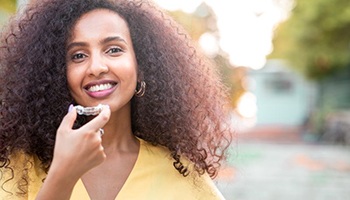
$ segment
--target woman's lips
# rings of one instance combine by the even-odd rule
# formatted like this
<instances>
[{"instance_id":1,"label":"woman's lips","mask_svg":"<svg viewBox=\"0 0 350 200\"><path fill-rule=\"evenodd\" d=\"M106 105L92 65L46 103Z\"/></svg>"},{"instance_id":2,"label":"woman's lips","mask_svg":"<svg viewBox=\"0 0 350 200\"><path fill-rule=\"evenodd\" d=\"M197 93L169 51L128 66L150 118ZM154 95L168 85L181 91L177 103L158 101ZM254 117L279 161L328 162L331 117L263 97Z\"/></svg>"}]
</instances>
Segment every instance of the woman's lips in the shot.
<instances>
[{"instance_id":1,"label":"woman's lips","mask_svg":"<svg viewBox=\"0 0 350 200\"><path fill-rule=\"evenodd\" d=\"M116 88L118 84L116 82L108 81L101 81L97 82L91 83L85 86L84 88L86 92L90 97L97 98L104 98L110 95Z\"/></svg>"}]
</instances>

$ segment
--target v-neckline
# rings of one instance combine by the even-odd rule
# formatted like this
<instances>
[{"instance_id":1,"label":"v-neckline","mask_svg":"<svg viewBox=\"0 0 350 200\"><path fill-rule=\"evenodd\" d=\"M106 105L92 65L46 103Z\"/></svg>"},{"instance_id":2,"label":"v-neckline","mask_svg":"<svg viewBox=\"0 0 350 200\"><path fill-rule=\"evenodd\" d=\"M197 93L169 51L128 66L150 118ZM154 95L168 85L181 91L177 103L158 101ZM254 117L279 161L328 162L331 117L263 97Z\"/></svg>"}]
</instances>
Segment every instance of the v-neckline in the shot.
<instances>
[{"instance_id":1,"label":"v-neckline","mask_svg":"<svg viewBox=\"0 0 350 200\"><path fill-rule=\"evenodd\" d=\"M139 141L140 146L139 149L138 155L134 165L123 186L122 187L119 192L114 199L117 200L120 195L121 197L120 193L121 195L125 189L130 184L128 184L133 177L135 173L134 171L139 168L139 164L141 159L142 159L142 155L143 151L142 148L144 148L144 141L141 139L137 138ZM80 178L74 187L72 193L71 198L72 200L81 199L90 199L90 197L84 184L81 178Z\"/></svg>"}]
</instances>

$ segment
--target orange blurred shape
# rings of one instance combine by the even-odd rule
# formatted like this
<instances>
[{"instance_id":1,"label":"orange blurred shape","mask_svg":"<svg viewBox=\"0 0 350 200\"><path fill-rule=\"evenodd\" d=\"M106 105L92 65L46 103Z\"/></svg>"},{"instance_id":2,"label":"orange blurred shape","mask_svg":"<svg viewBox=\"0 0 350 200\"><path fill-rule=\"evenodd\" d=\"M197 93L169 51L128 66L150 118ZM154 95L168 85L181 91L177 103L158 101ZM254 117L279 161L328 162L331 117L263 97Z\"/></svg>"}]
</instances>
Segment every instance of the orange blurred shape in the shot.
<instances>
[{"instance_id":1,"label":"orange blurred shape","mask_svg":"<svg viewBox=\"0 0 350 200\"><path fill-rule=\"evenodd\" d=\"M222 167L218 173L217 178L219 180L229 181L233 180L233 179L235 176L236 171L234 167L225 166L223 167Z\"/></svg>"},{"instance_id":2,"label":"orange blurred shape","mask_svg":"<svg viewBox=\"0 0 350 200\"><path fill-rule=\"evenodd\" d=\"M296 156L295 156L294 160L293 158L295 164L297 164L297 165L307 169L310 170L316 171L323 170L326 168L325 164L317 160L315 160L305 155L301 154Z\"/></svg>"}]
</instances>

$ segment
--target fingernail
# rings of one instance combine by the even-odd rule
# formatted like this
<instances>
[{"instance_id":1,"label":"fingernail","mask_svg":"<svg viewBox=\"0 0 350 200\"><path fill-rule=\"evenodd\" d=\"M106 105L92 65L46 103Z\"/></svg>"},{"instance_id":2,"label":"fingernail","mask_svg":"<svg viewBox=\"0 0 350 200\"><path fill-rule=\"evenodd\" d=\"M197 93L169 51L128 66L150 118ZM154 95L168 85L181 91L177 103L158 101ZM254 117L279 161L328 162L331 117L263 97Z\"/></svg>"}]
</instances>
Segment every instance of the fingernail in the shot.
<instances>
[{"instance_id":1,"label":"fingernail","mask_svg":"<svg viewBox=\"0 0 350 200\"><path fill-rule=\"evenodd\" d=\"M72 105L74 104L70 104L68 111L69 112L71 112L74 106Z\"/></svg>"}]
</instances>

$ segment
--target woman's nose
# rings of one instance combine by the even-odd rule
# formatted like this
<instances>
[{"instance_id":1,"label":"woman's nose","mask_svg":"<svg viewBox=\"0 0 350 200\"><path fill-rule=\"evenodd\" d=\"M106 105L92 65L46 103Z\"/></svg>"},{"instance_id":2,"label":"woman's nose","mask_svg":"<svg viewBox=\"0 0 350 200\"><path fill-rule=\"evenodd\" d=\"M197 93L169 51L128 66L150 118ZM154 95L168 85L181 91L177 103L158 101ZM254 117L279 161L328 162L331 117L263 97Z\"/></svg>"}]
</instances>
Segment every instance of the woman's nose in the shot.
<instances>
[{"instance_id":1,"label":"woman's nose","mask_svg":"<svg viewBox=\"0 0 350 200\"><path fill-rule=\"evenodd\" d=\"M91 63L89 67L89 75L91 75L97 77L101 75L102 74L107 73L109 69L108 68L107 64L106 64L101 56L97 55L96 56L92 56Z\"/></svg>"}]
</instances>

